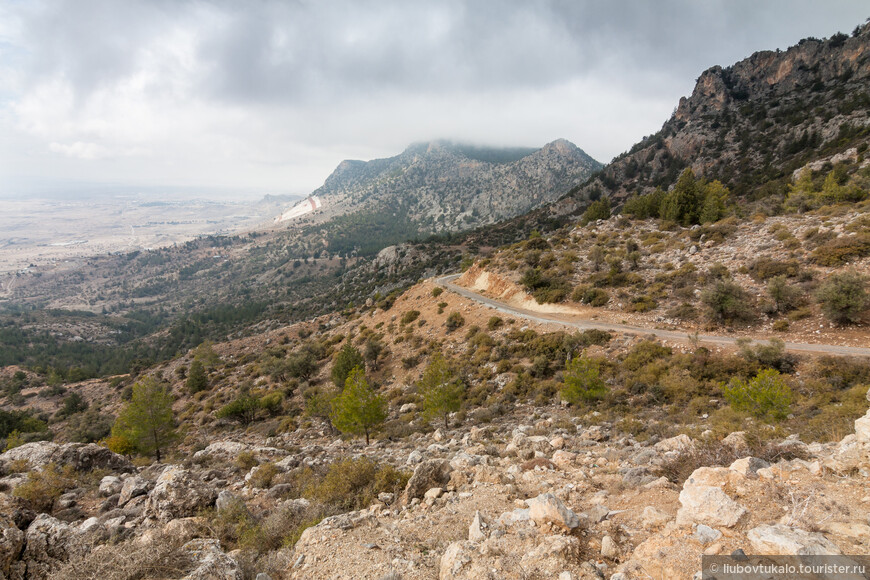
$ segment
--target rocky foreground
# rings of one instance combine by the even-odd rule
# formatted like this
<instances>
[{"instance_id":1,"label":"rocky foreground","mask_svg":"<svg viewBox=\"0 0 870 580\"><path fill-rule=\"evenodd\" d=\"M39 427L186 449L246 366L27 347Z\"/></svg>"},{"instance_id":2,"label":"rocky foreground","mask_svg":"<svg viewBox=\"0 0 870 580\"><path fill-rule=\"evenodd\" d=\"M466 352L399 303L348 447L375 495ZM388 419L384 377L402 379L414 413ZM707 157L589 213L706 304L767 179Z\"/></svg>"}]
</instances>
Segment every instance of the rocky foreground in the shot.
<instances>
[{"instance_id":1,"label":"rocky foreground","mask_svg":"<svg viewBox=\"0 0 870 580\"><path fill-rule=\"evenodd\" d=\"M744 454L748 448L745 436L737 431L722 441L739 459L725 467L698 467L680 486L661 474L679 458L696 457L703 444L684 435L641 443L606 426L581 426L553 411L530 416L527 424L505 423L415 435L399 443L380 441L368 446L296 433L267 440L268 447L228 441L214 442L180 464L136 467L125 458L93 444L28 443L0 455L4 493L0 495L0 578L119 578L149 559L167 566L150 577L200 579L335 578L412 579L547 578L572 579L690 578L699 576L700 555L733 553L798 554L868 553L869 543L870 412L855 422L856 432L836 444L806 444L793 437L774 443L781 455L804 458L769 462ZM306 510L309 500L292 496L287 485L256 487L257 473L268 465L278 473L306 465L324 465L343 457L364 455L414 472L401 495L382 493L369 508L330 516L303 531L294 546L275 551L266 570L253 569L241 550L225 552L206 514L240 509L262 518L279 510ZM58 464L83 483L47 505L52 515L31 510L11 492L40 473L49 478ZM229 467L243 453L262 462L246 472ZM166 561L170 552L178 561Z\"/></svg>"}]
</instances>

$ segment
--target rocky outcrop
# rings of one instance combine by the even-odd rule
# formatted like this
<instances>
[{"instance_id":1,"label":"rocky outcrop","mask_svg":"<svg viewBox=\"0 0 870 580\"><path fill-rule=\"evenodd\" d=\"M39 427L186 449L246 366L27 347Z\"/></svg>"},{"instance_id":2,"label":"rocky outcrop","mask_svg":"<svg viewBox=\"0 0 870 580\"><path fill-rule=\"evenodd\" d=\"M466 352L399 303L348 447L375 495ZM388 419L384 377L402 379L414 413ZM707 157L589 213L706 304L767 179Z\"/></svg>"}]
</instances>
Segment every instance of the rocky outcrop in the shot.
<instances>
[{"instance_id":1,"label":"rocky outcrop","mask_svg":"<svg viewBox=\"0 0 870 580\"><path fill-rule=\"evenodd\" d=\"M753 549L756 553L772 555L837 555L842 554L840 549L823 535L819 533L814 533L780 524L759 526L747 532L747 537L751 543Z\"/></svg>"},{"instance_id":2,"label":"rocky outcrop","mask_svg":"<svg viewBox=\"0 0 870 580\"><path fill-rule=\"evenodd\" d=\"M606 166L598 178L576 190L570 198L559 201L551 211L564 214L583 206L592 195L604 191L620 201L636 192L647 192L662 184L666 187L674 182L683 168L691 167L697 176L720 180L733 190L741 181L749 182L765 171L793 169L792 162L803 154L820 149L822 144L836 144L836 154L849 156L848 150L867 140L860 136L850 141L843 129L865 127L869 112L867 101L855 99L855 95L864 93L870 74L870 25L865 24L851 37L838 35L826 40L806 39L784 51L762 51L728 67L715 66L701 73L691 95L680 99L674 113L658 132L645 138ZM804 114L811 108L814 115Z\"/></svg>"},{"instance_id":3,"label":"rocky outcrop","mask_svg":"<svg viewBox=\"0 0 870 580\"><path fill-rule=\"evenodd\" d=\"M126 458L96 444L71 443L60 445L52 442L40 441L25 444L14 448L0 455L0 465L5 469L14 462L25 462L29 469L39 469L50 463L54 463L58 465L71 466L78 471L89 471L97 469L119 472L128 472L134 470L131 462Z\"/></svg>"},{"instance_id":4,"label":"rocky outcrop","mask_svg":"<svg viewBox=\"0 0 870 580\"><path fill-rule=\"evenodd\" d=\"M213 505L217 495L216 491L210 486L197 478L186 469L176 465L167 466L158 478L145 506L145 515L163 522L178 518L196 515L199 510Z\"/></svg>"},{"instance_id":5,"label":"rocky outcrop","mask_svg":"<svg viewBox=\"0 0 870 580\"><path fill-rule=\"evenodd\" d=\"M60 521L46 514L40 514L28 527L25 537L26 546L22 558L26 566L28 578L36 580L51 578L52 572L58 568L71 557L83 554L89 547L87 539L90 534L88 529L81 530L76 527Z\"/></svg>"},{"instance_id":6,"label":"rocky outcrop","mask_svg":"<svg viewBox=\"0 0 870 580\"><path fill-rule=\"evenodd\" d=\"M527 501L529 512L529 518L540 526L550 526L567 531L572 530L580 525L579 517L571 510L566 507L563 502L551 494L547 493Z\"/></svg>"}]
</instances>

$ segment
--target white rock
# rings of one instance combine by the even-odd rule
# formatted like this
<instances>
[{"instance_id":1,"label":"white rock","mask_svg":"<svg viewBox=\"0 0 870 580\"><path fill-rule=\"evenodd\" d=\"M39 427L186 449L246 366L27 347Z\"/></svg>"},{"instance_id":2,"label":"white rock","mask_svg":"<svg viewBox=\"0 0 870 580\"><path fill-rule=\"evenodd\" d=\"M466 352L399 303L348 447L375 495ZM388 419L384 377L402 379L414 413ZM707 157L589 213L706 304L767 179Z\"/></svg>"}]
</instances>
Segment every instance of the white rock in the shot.
<instances>
[{"instance_id":1,"label":"white rock","mask_svg":"<svg viewBox=\"0 0 870 580\"><path fill-rule=\"evenodd\" d=\"M644 508L641 516L643 524L648 527L662 526L672 519L668 514L652 506L648 506Z\"/></svg>"},{"instance_id":2,"label":"white rock","mask_svg":"<svg viewBox=\"0 0 870 580\"><path fill-rule=\"evenodd\" d=\"M668 452L680 452L693 448L694 444L690 437L684 433L677 436L662 440L654 445L654 449L661 454Z\"/></svg>"},{"instance_id":3,"label":"white rock","mask_svg":"<svg viewBox=\"0 0 870 580\"><path fill-rule=\"evenodd\" d=\"M479 511L475 511L475 516L470 525L468 539L473 542L481 542L486 539L486 535L484 531L485 522L483 520Z\"/></svg>"},{"instance_id":4,"label":"white rock","mask_svg":"<svg viewBox=\"0 0 870 580\"><path fill-rule=\"evenodd\" d=\"M526 502L529 508L529 515L530 519L540 525L548 523L566 530L570 530L576 528L580 525L579 517L573 511L566 507L562 501L553 495L548 493L544 493Z\"/></svg>"},{"instance_id":5,"label":"white rock","mask_svg":"<svg viewBox=\"0 0 870 580\"><path fill-rule=\"evenodd\" d=\"M716 541L723 536L722 532L703 524L699 524L694 534L694 538L699 541L702 545L706 545Z\"/></svg>"},{"instance_id":6,"label":"white rock","mask_svg":"<svg viewBox=\"0 0 870 580\"><path fill-rule=\"evenodd\" d=\"M780 524L774 525L762 525L750 530L747 534L753 549L756 553L770 555L841 555L840 549L821 534L809 532Z\"/></svg>"},{"instance_id":7,"label":"white rock","mask_svg":"<svg viewBox=\"0 0 870 580\"><path fill-rule=\"evenodd\" d=\"M753 457L744 457L733 462L729 467L729 469L745 477L753 478L757 477L757 470L770 467L769 463L761 459Z\"/></svg>"},{"instance_id":8,"label":"white rock","mask_svg":"<svg viewBox=\"0 0 870 580\"><path fill-rule=\"evenodd\" d=\"M109 475L102 478L99 487L99 492L101 496L108 497L121 492L123 485L123 483L120 477Z\"/></svg>"},{"instance_id":9,"label":"white rock","mask_svg":"<svg viewBox=\"0 0 870 580\"><path fill-rule=\"evenodd\" d=\"M747 510L732 499L717 485L711 485L722 479L727 480L729 470L721 468L699 468L687 479L679 496L679 500L682 506L677 515L677 524L686 525L694 522L716 527L734 527L743 517L748 514Z\"/></svg>"},{"instance_id":10,"label":"white rock","mask_svg":"<svg viewBox=\"0 0 870 580\"><path fill-rule=\"evenodd\" d=\"M600 552L603 557L610 558L615 558L618 554L618 550L615 542L609 535L605 535L602 539Z\"/></svg>"},{"instance_id":11,"label":"white rock","mask_svg":"<svg viewBox=\"0 0 870 580\"><path fill-rule=\"evenodd\" d=\"M425 492L424 499L433 500L439 498L442 494L444 490L439 487L435 487L437 488L432 488Z\"/></svg>"}]
</instances>

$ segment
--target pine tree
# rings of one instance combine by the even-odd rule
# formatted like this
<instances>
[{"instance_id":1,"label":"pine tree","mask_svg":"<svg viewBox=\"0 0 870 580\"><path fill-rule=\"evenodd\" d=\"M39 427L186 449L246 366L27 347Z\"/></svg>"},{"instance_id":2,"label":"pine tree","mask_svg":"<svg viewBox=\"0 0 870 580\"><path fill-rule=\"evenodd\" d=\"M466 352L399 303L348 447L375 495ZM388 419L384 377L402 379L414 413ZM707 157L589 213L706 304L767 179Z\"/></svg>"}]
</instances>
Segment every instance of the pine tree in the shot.
<instances>
[{"instance_id":1,"label":"pine tree","mask_svg":"<svg viewBox=\"0 0 870 580\"><path fill-rule=\"evenodd\" d=\"M423 398L422 404L424 415L428 420L434 417L443 417L445 430L448 426L448 420L450 413L459 411L464 393L464 386L452 370L446 360L440 354L436 354L424 372L417 389Z\"/></svg>"},{"instance_id":2,"label":"pine tree","mask_svg":"<svg viewBox=\"0 0 870 580\"><path fill-rule=\"evenodd\" d=\"M660 215L662 219L673 221L685 226L691 225L698 222L702 199L699 190L693 171L688 167L679 177L673 189L665 197L660 208Z\"/></svg>"},{"instance_id":3,"label":"pine tree","mask_svg":"<svg viewBox=\"0 0 870 580\"><path fill-rule=\"evenodd\" d=\"M339 431L353 435L365 435L367 446L370 441L370 434L385 421L387 414L387 402L370 387L363 371L359 366L351 370L341 394L333 400L330 418L333 424Z\"/></svg>"},{"instance_id":4,"label":"pine tree","mask_svg":"<svg viewBox=\"0 0 870 580\"><path fill-rule=\"evenodd\" d=\"M342 348L336 356L331 372L332 379L336 387L343 388L352 370L357 367L363 367L364 363L363 357L359 350L352 346L349 338Z\"/></svg>"},{"instance_id":5,"label":"pine tree","mask_svg":"<svg viewBox=\"0 0 870 580\"><path fill-rule=\"evenodd\" d=\"M112 439L132 446L141 453L148 454L154 453L157 461L161 460L161 452L175 440L176 436L172 406L173 398L170 392L153 377L146 377L134 384L131 401L124 407L116 420L111 433Z\"/></svg>"},{"instance_id":6,"label":"pine tree","mask_svg":"<svg viewBox=\"0 0 870 580\"><path fill-rule=\"evenodd\" d=\"M190 394L195 394L208 388L208 381L203 364L199 359L195 359L191 364L186 382L186 386Z\"/></svg>"}]
</instances>

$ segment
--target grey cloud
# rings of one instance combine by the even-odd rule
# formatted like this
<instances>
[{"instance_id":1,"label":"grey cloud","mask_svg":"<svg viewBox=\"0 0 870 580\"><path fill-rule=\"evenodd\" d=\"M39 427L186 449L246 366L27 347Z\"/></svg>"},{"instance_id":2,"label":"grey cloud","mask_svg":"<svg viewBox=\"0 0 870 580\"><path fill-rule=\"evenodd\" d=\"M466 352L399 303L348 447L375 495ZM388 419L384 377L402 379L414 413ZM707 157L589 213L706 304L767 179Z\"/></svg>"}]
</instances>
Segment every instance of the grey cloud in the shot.
<instances>
[{"instance_id":1,"label":"grey cloud","mask_svg":"<svg viewBox=\"0 0 870 580\"><path fill-rule=\"evenodd\" d=\"M647 90L657 91L677 78L693 75L714 64L727 64L750 53L752 39L781 37L794 41L793 29L806 23L808 30L860 9L858 2L841 0L820 6L807 0L759 3L747 0L701 2L617 0L605 1L546 0L410 2L402 0L317 2L268 0L233 2L69 0L50 4L30 22L34 78L56 73L71 80L76 90L84 93L137 72L141 47L175 27L186 27L195 32L199 90L209 98L243 103L262 102L344 101L359 93L493 90L545 86L596 73L631 87L635 78L649 76ZM811 16L784 27L781 19L804 13Z\"/></svg>"}]
</instances>

